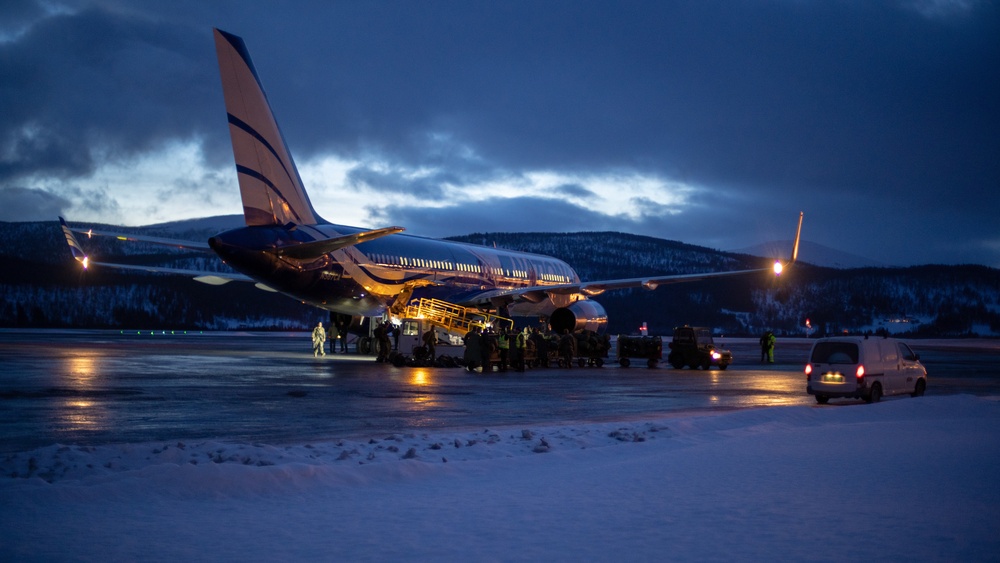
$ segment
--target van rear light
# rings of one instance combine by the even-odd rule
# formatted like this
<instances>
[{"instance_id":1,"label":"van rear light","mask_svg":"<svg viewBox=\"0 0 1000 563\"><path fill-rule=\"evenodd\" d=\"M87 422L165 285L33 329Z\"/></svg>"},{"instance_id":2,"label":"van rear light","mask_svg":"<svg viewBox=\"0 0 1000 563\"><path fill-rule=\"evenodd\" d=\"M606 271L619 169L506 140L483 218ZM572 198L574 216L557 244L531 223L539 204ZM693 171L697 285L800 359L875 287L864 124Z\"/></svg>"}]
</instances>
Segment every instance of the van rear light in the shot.
<instances>
[{"instance_id":1,"label":"van rear light","mask_svg":"<svg viewBox=\"0 0 1000 563\"><path fill-rule=\"evenodd\" d=\"M805 367L804 371L806 376L807 376L807 382L812 380L811 379L811 374L813 370L813 368L811 364L807 364Z\"/></svg>"},{"instance_id":2,"label":"van rear light","mask_svg":"<svg viewBox=\"0 0 1000 563\"><path fill-rule=\"evenodd\" d=\"M856 376L859 380L863 378L865 374L865 370L863 365L859 365L856 372Z\"/></svg>"}]
</instances>

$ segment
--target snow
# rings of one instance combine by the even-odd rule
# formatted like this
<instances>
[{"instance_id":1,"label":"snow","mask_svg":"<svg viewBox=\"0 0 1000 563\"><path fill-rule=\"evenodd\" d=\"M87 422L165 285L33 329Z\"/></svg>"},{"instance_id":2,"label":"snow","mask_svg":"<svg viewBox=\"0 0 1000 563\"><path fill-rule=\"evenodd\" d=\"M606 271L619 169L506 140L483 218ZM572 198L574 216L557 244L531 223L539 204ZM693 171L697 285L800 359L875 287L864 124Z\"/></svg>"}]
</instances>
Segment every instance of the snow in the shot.
<instances>
[{"instance_id":1,"label":"snow","mask_svg":"<svg viewBox=\"0 0 1000 563\"><path fill-rule=\"evenodd\" d=\"M825 560L996 561L1000 550L1000 400L962 395L895 398L871 405L849 402L813 407L781 407L603 423L568 423L553 426L410 434L292 445L210 442L125 444L99 447L53 446L0 458L0 560L50 560L487 560L494 561Z\"/></svg>"}]
</instances>

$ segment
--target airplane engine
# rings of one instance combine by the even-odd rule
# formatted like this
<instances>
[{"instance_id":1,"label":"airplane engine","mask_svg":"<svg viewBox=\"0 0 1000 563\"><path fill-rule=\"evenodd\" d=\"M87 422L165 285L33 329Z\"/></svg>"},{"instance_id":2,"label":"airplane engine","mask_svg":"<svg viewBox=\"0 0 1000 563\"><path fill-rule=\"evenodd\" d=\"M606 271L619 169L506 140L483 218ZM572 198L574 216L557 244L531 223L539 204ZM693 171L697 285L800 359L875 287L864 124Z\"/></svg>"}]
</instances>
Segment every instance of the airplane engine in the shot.
<instances>
[{"instance_id":1,"label":"airplane engine","mask_svg":"<svg viewBox=\"0 0 1000 563\"><path fill-rule=\"evenodd\" d=\"M550 316L550 325L557 334L561 334L563 330L567 329L571 332L582 330L589 330L599 333L603 333L607 327L608 318L605 310L598 302L588 300L574 302L567 307L557 308Z\"/></svg>"}]
</instances>

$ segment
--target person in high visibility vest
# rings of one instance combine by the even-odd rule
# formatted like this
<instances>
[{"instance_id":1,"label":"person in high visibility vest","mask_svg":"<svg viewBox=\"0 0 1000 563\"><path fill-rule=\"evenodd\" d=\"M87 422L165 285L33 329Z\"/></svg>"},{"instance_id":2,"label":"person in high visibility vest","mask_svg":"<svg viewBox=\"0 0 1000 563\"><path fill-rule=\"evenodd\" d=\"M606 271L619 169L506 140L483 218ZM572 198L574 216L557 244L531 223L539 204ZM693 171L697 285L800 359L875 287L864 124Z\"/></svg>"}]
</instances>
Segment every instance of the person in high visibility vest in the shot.
<instances>
[{"instance_id":1,"label":"person in high visibility vest","mask_svg":"<svg viewBox=\"0 0 1000 563\"><path fill-rule=\"evenodd\" d=\"M506 372L508 364L510 343L509 337L506 331L501 329L497 337L497 343L499 358L499 371Z\"/></svg>"},{"instance_id":2,"label":"person in high visibility vest","mask_svg":"<svg viewBox=\"0 0 1000 563\"><path fill-rule=\"evenodd\" d=\"M524 354L526 341L526 335L527 327L524 331L516 331L514 334L514 344L511 355L511 361L515 370L519 372L524 372L525 364Z\"/></svg>"}]
</instances>

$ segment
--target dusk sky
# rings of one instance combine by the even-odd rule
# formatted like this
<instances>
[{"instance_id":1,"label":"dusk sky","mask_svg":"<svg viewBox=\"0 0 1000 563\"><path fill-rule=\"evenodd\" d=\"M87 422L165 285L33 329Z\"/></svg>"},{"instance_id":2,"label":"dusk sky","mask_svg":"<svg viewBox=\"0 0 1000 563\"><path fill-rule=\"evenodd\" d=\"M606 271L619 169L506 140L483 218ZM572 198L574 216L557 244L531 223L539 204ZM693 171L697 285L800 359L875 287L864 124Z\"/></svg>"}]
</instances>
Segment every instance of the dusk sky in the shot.
<instances>
[{"instance_id":1,"label":"dusk sky","mask_svg":"<svg viewBox=\"0 0 1000 563\"><path fill-rule=\"evenodd\" d=\"M366 227L405 226L408 233L435 237L493 231L623 231L729 250L793 236L799 211L805 211L804 239L892 265L972 263L1000 267L1000 8L992 0L529 1L314 2L204 1L139 2L6 0L0 4L0 221L68 220L137 225L242 212L212 34L214 26L244 38L315 207L330 222Z\"/></svg>"}]
</instances>

